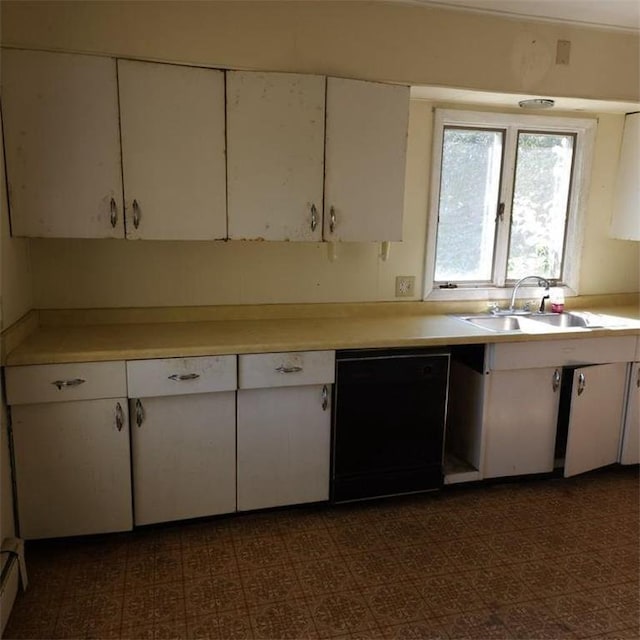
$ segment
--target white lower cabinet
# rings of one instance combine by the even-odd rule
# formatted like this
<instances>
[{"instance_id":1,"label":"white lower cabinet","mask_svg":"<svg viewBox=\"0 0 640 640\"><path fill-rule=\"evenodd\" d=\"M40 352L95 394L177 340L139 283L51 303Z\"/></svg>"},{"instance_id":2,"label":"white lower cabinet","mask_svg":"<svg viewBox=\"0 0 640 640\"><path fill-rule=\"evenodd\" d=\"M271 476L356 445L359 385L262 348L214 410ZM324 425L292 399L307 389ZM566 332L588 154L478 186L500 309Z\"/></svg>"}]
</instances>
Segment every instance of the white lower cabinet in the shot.
<instances>
[{"instance_id":1,"label":"white lower cabinet","mask_svg":"<svg viewBox=\"0 0 640 640\"><path fill-rule=\"evenodd\" d=\"M571 339L543 342L519 342L490 345L487 360L484 397L484 464L481 475L485 478L549 472L559 463L554 458L564 459L564 476L568 477L613 463L618 460L629 354L635 345L635 338L631 336Z\"/></svg>"},{"instance_id":2,"label":"white lower cabinet","mask_svg":"<svg viewBox=\"0 0 640 640\"><path fill-rule=\"evenodd\" d=\"M19 529L20 536L27 539L71 536L129 530L132 525L129 424L127 408L125 362L101 362L49 365L6 367L7 402L11 408L11 425L14 453Z\"/></svg>"},{"instance_id":3,"label":"white lower cabinet","mask_svg":"<svg viewBox=\"0 0 640 640\"><path fill-rule=\"evenodd\" d=\"M335 374L335 352L301 352L299 353L247 355L239 357L239 381L237 416L237 498L239 511L328 500L329 486L331 412L331 388Z\"/></svg>"},{"instance_id":4,"label":"white lower cabinet","mask_svg":"<svg viewBox=\"0 0 640 640\"><path fill-rule=\"evenodd\" d=\"M620 460L621 464L636 464L640 463L640 362L633 362L630 367L630 375L621 451Z\"/></svg>"},{"instance_id":5,"label":"white lower cabinet","mask_svg":"<svg viewBox=\"0 0 640 640\"><path fill-rule=\"evenodd\" d=\"M554 454L559 401L561 370L554 368L542 368L505 371L492 371L488 379L485 414L485 457L483 474L484 478L551 472L554 467Z\"/></svg>"},{"instance_id":6,"label":"white lower cabinet","mask_svg":"<svg viewBox=\"0 0 640 640\"><path fill-rule=\"evenodd\" d=\"M626 363L615 363L577 368L573 372L572 395L564 469L564 476L568 477L617 462L618 458L627 368Z\"/></svg>"},{"instance_id":7,"label":"white lower cabinet","mask_svg":"<svg viewBox=\"0 0 640 640\"><path fill-rule=\"evenodd\" d=\"M132 422L132 465L135 525L140 525L233 512L236 506L235 461L236 445L235 416L236 356L175 358L127 362L127 374Z\"/></svg>"},{"instance_id":8,"label":"white lower cabinet","mask_svg":"<svg viewBox=\"0 0 640 640\"><path fill-rule=\"evenodd\" d=\"M235 391L193 395L158 397L131 400L132 428L131 426L135 524L140 525L233 512L236 506L235 479Z\"/></svg>"},{"instance_id":9,"label":"white lower cabinet","mask_svg":"<svg viewBox=\"0 0 640 640\"><path fill-rule=\"evenodd\" d=\"M129 431L126 398L19 405L12 407L12 425L16 475L20 536L27 539L71 536L128 530L132 527Z\"/></svg>"}]
</instances>

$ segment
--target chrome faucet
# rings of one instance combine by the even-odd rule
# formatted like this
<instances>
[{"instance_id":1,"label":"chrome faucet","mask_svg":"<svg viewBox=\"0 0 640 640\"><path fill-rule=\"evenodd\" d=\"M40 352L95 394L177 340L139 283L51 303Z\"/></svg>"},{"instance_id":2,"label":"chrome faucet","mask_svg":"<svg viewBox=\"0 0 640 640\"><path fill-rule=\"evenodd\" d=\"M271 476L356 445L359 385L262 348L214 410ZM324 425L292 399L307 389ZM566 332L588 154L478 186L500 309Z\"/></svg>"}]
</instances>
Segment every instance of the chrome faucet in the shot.
<instances>
[{"instance_id":1,"label":"chrome faucet","mask_svg":"<svg viewBox=\"0 0 640 640\"><path fill-rule=\"evenodd\" d=\"M548 295L551 284L546 278L539 276L533 275L529 275L524 277L517 281L514 286L508 310L512 314L515 310L515 302L517 291L521 284L525 281L529 279L538 279L538 286L545 286L545 296L543 296L539 311L540 309L541 313L544 309L544 303L545 299L549 297Z\"/></svg>"}]
</instances>

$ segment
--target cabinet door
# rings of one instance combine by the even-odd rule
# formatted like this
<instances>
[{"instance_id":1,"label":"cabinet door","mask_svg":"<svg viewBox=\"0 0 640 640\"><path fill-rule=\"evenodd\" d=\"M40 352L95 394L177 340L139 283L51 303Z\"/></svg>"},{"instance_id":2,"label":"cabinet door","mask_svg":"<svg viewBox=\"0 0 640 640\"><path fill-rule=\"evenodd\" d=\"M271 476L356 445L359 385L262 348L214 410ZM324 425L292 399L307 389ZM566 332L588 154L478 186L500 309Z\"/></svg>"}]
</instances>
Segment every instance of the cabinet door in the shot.
<instances>
[{"instance_id":1,"label":"cabinet door","mask_svg":"<svg viewBox=\"0 0 640 640\"><path fill-rule=\"evenodd\" d=\"M116 70L115 60L102 57L16 50L2 50L2 97L12 234L18 236L87 238L124 237Z\"/></svg>"},{"instance_id":2,"label":"cabinet door","mask_svg":"<svg viewBox=\"0 0 640 640\"><path fill-rule=\"evenodd\" d=\"M402 228L409 101L409 87L335 78L327 78L324 229L324 239L334 241L398 241L402 239Z\"/></svg>"},{"instance_id":3,"label":"cabinet door","mask_svg":"<svg viewBox=\"0 0 640 640\"><path fill-rule=\"evenodd\" d=\"M131 401L132 428L132 448L135 524L139 525L232 512L236 509L235 464L235 391L194 395L146 398Z\"/></svg>"},{"instance_id":4,"label":"cabinet door","mask_svg":"<svg viewBox=\"0 0 640 640\"><path fill-rule=\"evenodd\" d=\"M20 532L20 536L28 539L83 535L128 530L132 528L129 431L126 399L120 398L14 406L11 409Z\"/></svg>"},{"instance_id":5,"label":"cabinet door","mask_svg":"<svg viewBox=\"0 0 640 640\"><path fill-rule=\"evenodd\" d=\"M623 464L636 464L640 463L640 362L634 362L631 366L627 400L625 421L620 462Z\"/></svg>"},{"instance_id":6,"label":"cabinet door","mask_svg":"<svg viewBox=\"0 0 640 640\"><path fill-rule=\"evenodd\" d=\"M229 196L229 237L233 239L293 240L318 241L322 239L322 215L325 93L325 78L320 76L279 73L264 73L228 71L227 77L228 192Z\"/></svg>"},{"instance_id":7,"label":"cabinet door","mask_svg":"<svg viewBox=\"0 0 640 640\"><path fill-rule=\"evenodd\" d=\"M574 370L570 414L564 472L564 476L568 477L617 462L618 458L627 366L624 362L579 368Z\"/></svg>"},{"instance_id":8,"label":"cabinet door","mask_svg":"<svg viewBox=\"0 0 640 640\"><path fill-rule=\"evenodd\" d=\"M485 455L483 477L487 478L549 472L553 471L555 444L560 388L560 370L552 368L510 371L491 371L485 416Z\"/></svg>"},{"instance_id":9,"label":"cabinet door","mask_svg":"<svg viewBox=\"0 0 640 640\"><path fill-rule=\"evenodd\" d=\"M330 385L311 385L308 386L239 390L237 416L238 459L237 464L238 490L238 510L248 510L283 505L327 500L329 495L330 403Z\"/></svg>"},{"instance_id":10,"label":"cabinet door","mask_svg":"<svg viewBox=\"0 0 640 640\"><path fill-rule=\"evenodd\" d=\"M121 120L123 173L128 238L167 240L206 240L226 238L225 116L224 111L224 72L185 66L118 60L118 73Z\"/></svg>"}]
</instances>

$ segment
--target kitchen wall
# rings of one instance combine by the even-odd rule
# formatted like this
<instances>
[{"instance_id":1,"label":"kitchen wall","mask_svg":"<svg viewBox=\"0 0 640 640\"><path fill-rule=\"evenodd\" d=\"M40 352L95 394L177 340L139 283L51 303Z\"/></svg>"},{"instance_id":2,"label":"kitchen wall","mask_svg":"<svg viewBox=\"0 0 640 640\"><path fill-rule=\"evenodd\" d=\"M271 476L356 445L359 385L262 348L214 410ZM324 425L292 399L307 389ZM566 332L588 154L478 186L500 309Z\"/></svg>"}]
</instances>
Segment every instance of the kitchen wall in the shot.
<instances>
[{"instance_id":1,"label":"kitchen wall","mask_svg":"<svg viewBox=\"0 0 640 640\"><path fill-rule=\"evenodd\" d=\"M3 44L212 64L223 67L300 71L502 91L640 101L638 37L624 33L520 21L403 4L351 2L306 3L148 2L37 3L6 0L1 4ZM68 240L29 240L34 307L156 306L288 302L365 301L393 300L395 275L414 275L422 282L431 151L432 104L415 100L411 107L404 219L404 242L393 244L388 262L380 261L378 244L340 244L335 262L330 262L324 244L238 242L200 243ZM591 191L586 214L581 294L632 292L640 290L640 244L607 238L623 115L599 115ZM572 58L569 66L552 65L557 38L572 40ZM14 288L8 308L21 309L28 299L25 286ZM14 284L29 282L26 273L8 278Z\"/></svg>"}]
</instances>

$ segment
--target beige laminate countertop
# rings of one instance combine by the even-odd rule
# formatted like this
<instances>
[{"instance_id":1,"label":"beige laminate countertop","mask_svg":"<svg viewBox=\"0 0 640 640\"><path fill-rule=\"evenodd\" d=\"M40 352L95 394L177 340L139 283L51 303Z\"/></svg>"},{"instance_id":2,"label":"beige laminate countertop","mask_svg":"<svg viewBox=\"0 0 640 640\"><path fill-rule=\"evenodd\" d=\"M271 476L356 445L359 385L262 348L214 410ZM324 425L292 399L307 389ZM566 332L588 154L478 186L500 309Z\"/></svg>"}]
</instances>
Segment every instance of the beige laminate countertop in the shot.
<instances>
[{"instance_id":1,"label":"beige laminate countertop","mask_svg":"<svg viewBox=\"0 0 640 640\"><path fill-rule=\"evenodd\" d=\"M599 313L605 313L628 319L630 325L608 329L579 329L556 331L550 330L543 333L495 332L473 326L449 315L382 315L367 317L314 317L247 319L176 322L121 322L109 324L58 324L38 326L7 354L5 365L20 365L117 360L225 354L355 348L427 346L581 338L589 336L640 335L640 312L636 306L595 309Z\"/></svg>"}]
</instances>

